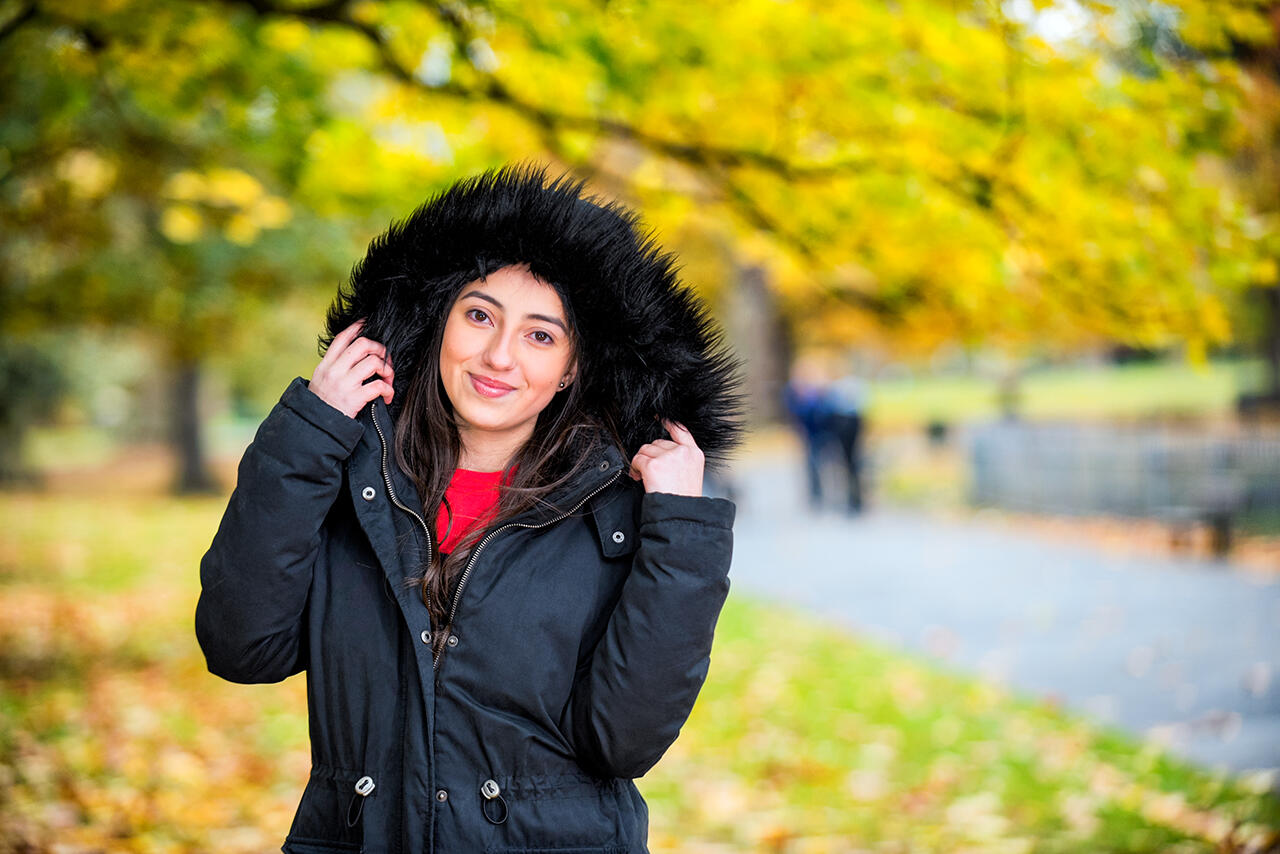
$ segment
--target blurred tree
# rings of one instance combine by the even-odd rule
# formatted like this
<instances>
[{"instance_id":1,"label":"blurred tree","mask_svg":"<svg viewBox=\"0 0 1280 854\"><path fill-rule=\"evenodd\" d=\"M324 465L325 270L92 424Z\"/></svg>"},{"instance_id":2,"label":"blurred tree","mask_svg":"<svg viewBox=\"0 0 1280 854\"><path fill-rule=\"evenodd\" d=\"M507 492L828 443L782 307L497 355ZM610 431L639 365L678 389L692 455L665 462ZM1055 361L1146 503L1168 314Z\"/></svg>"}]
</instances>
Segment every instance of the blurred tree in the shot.
<instances>
[{"instance_id":1,"label":"blurred tree","mask_svg":"<svg viewBox=\"0 0 1280 854\"><path fill-rule=\"evenodd\" d=\"M1272 408L1280 408L1280 51L1280 50L1280 2L1259 3L1255 15L1244 19L1248 26L1230 26L1242 20L1237 16L1228 16L1226 21L1201 26L1199 49L1217 54L1226 52L1247 74L1242 121L1234 138L1235 166L1242 184L1249 190L1252 203L1269 225L1260 242L1266 251L1253 270L1255 305L1261 308L1256 334L1260 350L1268 366L1268 386L1264 395Z\"/></svg>"},{"instance_id":2,"label":"blurred tree","mask_svg":"<svg viewBox=\"0 0 1280 854\"><path fill-rule=\"evenodd\" d=\"M1180 0L1170 5L1102 0L1094 0L1094 5L1128 23L1117 40L1118 64L1144 77L1155 77L1191 65L1223 72L1234 80L1236 113L1215 135L1252 211L1246 222L1249 235L1256 240L1255 262L1243 278L1251 287L1250 298L1238 307L1252 315L1244 320L1242 334L1254 339L1268 366L1268 388L1264 397L1280 403L1280 228L1280 80L1280 4L1270 0L1232 0L1226 3L1210 3L1203 0Z\"/></svg>"},{"instance_id":3,"label":"blurred tree","mask_svg":"<svg viewBox=\"0 0 1280 854\"><path fill-rule=\"evenodd\" d=\"M350 259L347 239L333 240L332 226L307 215L295 196L306 140L324 118L324 80L280 52L263 48L252 15L218 15L176 3L114 3L79 17L77 4L29 6L4 28L0 67L0 316L9 335L58 326L138 325L153 334L169 377L173 443L180 461L178 491L209 490L196 409L203 359L220 348L234 325L247 322L288 287L334 273Z\"/></svg>"},{"instance_id":4,"label":"blurred tree","mask_svg":"<svg viewBox=\"0 0 1280 854\"><path fill-rule=\"evenodd\" d=\"M305 22L320 32L348 32L369 50L352 72L376 73L383 83L363 105L382 133L442 142L450 153L549 153L640 201L654 222L668 232L729 228L746 261L761 261L809 338L846 339L852 331L890 329L896 346L988 341L1015 347L1114 339L1145 347L1187 339L1196 353L1230 335L1223 300L1234 298L1258 262L1256 222L1225 180L1221 156L1241 94L1240 76L1227 65L1187 60L1152 73L1119 65L1108 50L1132 16L1107 4L945 4L929 0L852 4L748 2L692 5L643 0L601 8L588 0L525 4L323 2L313 5L244 0L267 21ZM479 132L488 135L488 146L471 147Z\"/></svg>"},{"instance_id":5,"label":"blurred tree","mask_svg":"<svg viewBox=\"0 0 1280 854\"><path fill-rule=\"evenodd\" d=\"M160 330L176 366L197 365L224 328L283 288L329 274L355 252L348 240L314 233L326 221L339 233L367 238L378 211L402 213L456 175L513 159L553 159L638 204L671 247L722 247L691 262L731 283L734 270L758 270L803 342L883 341L898 352L956 342L1019 349L1116 341L1146 348L1187 340L1193 354L1230 337L1227 307L1264 267L1273 223L1253 215L1224 166L1248 84L1237 63L1165 55L1152 67L1118 61L1114 45L1133 42L1128 4L905 0L890 4L754 1L689 4L671 0L424 2L405 0L217 0L189 4L112 0L86 11L76 2L11 3L0 29L0 158L6 327L11 315L138 322ZM1193 26L1222 2L1183 0L1175 26ZM1230 0L1243 30L1261 18L1247 0Z\"/></svg>"},{"instance_id":6,"label":"blurred tree","mask_svg":"<svg viewBox=\"0 0 1280 854\"><path fill-rule=\"evenodd\" d=\"M0 484L26 481L36 474L24 468L22 453L25 437L30 426L52 414L67 385L60 363L50 354L38 348L17 345L9 341L0 341L0 397L5 403L0 409Z\"/></svg>"}]
</instances>

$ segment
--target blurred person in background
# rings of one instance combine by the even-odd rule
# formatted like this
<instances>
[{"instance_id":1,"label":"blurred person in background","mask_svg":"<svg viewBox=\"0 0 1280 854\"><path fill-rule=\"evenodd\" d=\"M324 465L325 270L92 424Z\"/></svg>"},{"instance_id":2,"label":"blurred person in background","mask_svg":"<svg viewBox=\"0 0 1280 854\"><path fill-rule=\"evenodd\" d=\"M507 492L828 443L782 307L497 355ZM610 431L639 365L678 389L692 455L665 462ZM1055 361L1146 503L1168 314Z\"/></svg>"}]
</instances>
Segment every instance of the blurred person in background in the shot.
<instances>
[{"instance_id":1,"label":"blurred person in background","mask_svg":"<svg viewBox=\"0 0 1280 854\"><path fill-rule=\"evenodd\" d=\"M718 463L738 439L737 369L705 309L677 279L671 260L641 234L630 211L584 197L580 185L525 169L507 169L458 183L376 239L329 311L325 352L310 381L294 379L244 454L235 491L202 565L196 632L211 671L234 682L272 682L306 671L313 767L283 851L311 854L330 851L646 851L648 810L634 784L675 740L705 679L715 623L727 592L734 504L703 495L704 463Z\"/></svg>"},{"instance_id":2,"label":"blurred person in background","mask_svg":"<svg viewBox=\"0 0 1280 854\"><path fill-rule=\"evenodd\" d=\"M795 359L790 378L784 390L784 406L799 434L802 444L809 505L812 510L820 510L823 503L822 469L824 451L832 436L832 400L829 393L827 374L821 361L816 355L805 355Z\"/></svg>"},{"instance_id":3,"label":"blurred person in background","mask_svg":"<svg viewBox=\"0 0 1280 854\"><path fill-rule=\"evenodd\" d=\"M862 512L864 505L864 498L862 476L862 445L867 393L866 383L853 373L846 373L831 384L828 390L830 405L830 432L839 451L839 457L846 479L846 511L853 516Z\"/></svg>"}]
</instances>

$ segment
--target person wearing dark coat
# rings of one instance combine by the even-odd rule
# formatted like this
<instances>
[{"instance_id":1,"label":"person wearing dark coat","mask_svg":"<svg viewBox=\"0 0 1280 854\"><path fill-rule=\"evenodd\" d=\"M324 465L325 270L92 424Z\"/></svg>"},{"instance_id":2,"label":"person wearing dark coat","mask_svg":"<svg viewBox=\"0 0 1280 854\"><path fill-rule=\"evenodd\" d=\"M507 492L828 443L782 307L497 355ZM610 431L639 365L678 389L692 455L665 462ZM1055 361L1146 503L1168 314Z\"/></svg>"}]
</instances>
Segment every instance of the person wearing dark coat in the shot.
<instances>
[{"instance_id":1,"label":"person wearing dark coat","mask_svg":"<svg viewBox=\"0 0 1280 854\"><path fill-rule=\"evenodd\" d=\"M323 356L310 381L295 378L258 430L240 464L236 488L202 565L195 629L211 672L238 683L273 682L306 672L312 769L283 849L298 854L333 852L645 852L649 813L633 781L651 768L679 734L707 674L714 627L728 589L734 504L702 495L703 466L719 466L740 437L738 371L705 307L679 281L671 264L623 207L584 196L582 185L528 168L508 168L456 183L374 241L329 311Z\"/></svg>"},{"instance_id":2,"label":"person wearing dark coat","mask_svg":"<svg viewBox=\"0 0 1280 854\"><path fill-rule=\"evenodd\" d=\"M832 437L831 428L833 405L824 380L820 380L815 373L815 363L801 360L795 367L792 377L783 389L784 407L797 429L803 445L806 480L810 510L819 510L823 502L822 467L824 451Z\"/></svg>"}]
</instances>

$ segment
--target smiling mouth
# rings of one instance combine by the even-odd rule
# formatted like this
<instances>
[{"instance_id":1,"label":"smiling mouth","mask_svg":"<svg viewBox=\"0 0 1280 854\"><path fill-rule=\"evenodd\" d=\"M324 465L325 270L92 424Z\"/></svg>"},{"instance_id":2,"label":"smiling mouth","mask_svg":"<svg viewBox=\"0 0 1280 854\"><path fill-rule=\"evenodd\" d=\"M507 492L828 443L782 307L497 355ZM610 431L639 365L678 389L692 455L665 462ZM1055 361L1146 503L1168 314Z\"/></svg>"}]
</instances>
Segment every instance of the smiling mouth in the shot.
<instances>
[{"instance_id":1,"label":"smiling mouth","mask_svg":"<svg viewBox=\"0 0 1280 854\"><path fill-rule=\"evenodd\" d=\"M514 387L486 377L483 377L472 374L467 374L474 389L483 396L490 398L495 398L500 397L514 390Z\"/></svg>"}]
</instances>

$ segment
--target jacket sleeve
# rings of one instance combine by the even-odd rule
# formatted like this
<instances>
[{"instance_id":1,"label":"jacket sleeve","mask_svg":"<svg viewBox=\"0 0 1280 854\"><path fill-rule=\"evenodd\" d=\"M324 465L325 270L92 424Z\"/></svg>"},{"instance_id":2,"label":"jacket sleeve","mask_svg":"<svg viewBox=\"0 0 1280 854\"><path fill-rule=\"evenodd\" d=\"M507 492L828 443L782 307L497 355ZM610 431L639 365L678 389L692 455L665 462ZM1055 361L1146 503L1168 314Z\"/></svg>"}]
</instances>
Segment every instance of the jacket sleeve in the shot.
<instances>
[{"instance_id":1,"label":"jacket sleeve","mask_svg":"<svg viewBox=\"0 0 1280 854\"><path fill-rule=\"evenodd\" d=\"M601 776L635 778L647 772L674 741L690 713L707 673L715 624L729 588L728 572L731 558L734 504L724 499L645 492L641 506L638 546L623 591L585 671L578 678L572 703L573 738L580 763Z\"/></svg>"},{"instance_id":2,"label":"jacket sleeve","mask_svg":"<svg viewBox=\"0 0 1280 854\"><path fill-rule=\"evenodd\" d=\"M260 427L240 462L237 483L217 532L200 565L201 591L195 614L195 632L211 673L236 682L275 682L306 668L302 623L324 520L340 489L343 477L342 464L362 438L363 426L310 392L306 380L295 378Z\"/></svg>"}]
</instances>

